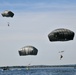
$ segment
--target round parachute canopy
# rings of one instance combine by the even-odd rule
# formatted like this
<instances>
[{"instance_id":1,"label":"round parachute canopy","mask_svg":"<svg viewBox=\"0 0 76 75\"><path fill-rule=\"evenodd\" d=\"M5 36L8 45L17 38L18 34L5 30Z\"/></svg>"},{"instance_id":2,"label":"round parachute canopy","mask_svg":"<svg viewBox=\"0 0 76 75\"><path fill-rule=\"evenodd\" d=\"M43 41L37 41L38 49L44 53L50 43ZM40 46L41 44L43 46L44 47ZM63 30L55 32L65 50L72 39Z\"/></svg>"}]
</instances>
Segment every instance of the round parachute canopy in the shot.
<instances>
[{"instance_id":1,"label":"round parachute canopy","mask_svg":"<svg viewBox=\"0 0 76 75\"><path fill-rule=\"evenodd\" d=\"M51 42L54 41L66 41L73 40L75 33L72 31L68 29L62 28L58 28L60 29L56 29L52 31L52 32L48 34L48 37Z\"/></svg>"},{"instance_id":2,"label":"round parachute canopy","mask_svg":"<svg viewBox=\"0 0 76 75\"><path fill-rule=\"evenodd\" d=\"M2 13L0 14L4 17L13 17L14 15L14 13L12 11L6 10Z\"/></svg>"},{"instance_id":3,"label":"round parachute canopy","mask_svg":"<svg viewBox=\"0 0 76 75\"><path fill-rule=\"evenodd\" d=\"M33 55L37 55L38 51L35 47L31 46L25 46L23 47L18 51L20 56Z\"/></svg>"}]
</instances>

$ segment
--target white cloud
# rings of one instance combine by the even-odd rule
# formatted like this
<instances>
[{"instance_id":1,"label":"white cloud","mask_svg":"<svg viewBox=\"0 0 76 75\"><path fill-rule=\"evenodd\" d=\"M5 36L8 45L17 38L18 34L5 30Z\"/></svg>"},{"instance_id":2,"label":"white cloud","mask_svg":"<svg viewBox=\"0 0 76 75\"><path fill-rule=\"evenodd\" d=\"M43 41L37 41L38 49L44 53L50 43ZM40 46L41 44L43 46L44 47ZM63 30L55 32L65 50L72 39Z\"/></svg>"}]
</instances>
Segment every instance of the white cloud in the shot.
<instances>
[{"instance_id":1,"label":"white cloud","mask_svg":"<svg viewBox=\"0 0 76 75\"><path fill-rule=\"evenodd\" d=\"M75 49L75 44L76 42L75 42L76 39L73 40L75 41L71 41L66 43L62 43L58 42L57 43L53 43L49 41L47 36L49 32L50 32L54 29L56 28L63 27L68 28L74 31L75 33L76 31L76 25L75 25L76 23L75 18L76 20L75 14L72 12L67 12L63 11L65 12L15 12L15 16L11 19L12 18L6 18L0 17L0 46L0 51L1 49L0 54L1 52L0 57L2 61L1 61L0 65L3 65L3 61L4 62L6 58L7 60L6 65L17 65L15 64L23 65L27 65L25 64L32 62L32 64L60 64L59 55L57 52L64 49L66 50L65 55L63 61L65 61L61 64L69 63L70 62L71 63L74 61L75 62L76 62L75 60L71 59L76 55L75 53L75 51L74 49L73 52L73 56L69 56L71 57L69 58L68 53L71 54L70 52L71 50L72 52L72 50L71 46ZM29 45L27 44L31 45L30 44L35 46L37 47L39 51L37 56L36 57L26 56L28 57L23 57L23 58L18 56L18 49L25 45ZM10 27L7 26L7 21L11 22L10 23ZM10 56L11 54L11 58L9 58ZM70 51L66 51L69 50L70 50ZM2 53L5 52L7 53ZM7 61L10 60L12 61ZM52 58L53 56L53 60ZM48 61L49 59L49 63ZM72 62L71 60L72 60L73 60ZM24 64L23 62L24 60ZM25 63L26 61L27 63ZM4 57L5 56L7 57ZM43 59L44 58L46 59ZM69 60L69 62L68 61Z\"/></svg>"}]
</instances>

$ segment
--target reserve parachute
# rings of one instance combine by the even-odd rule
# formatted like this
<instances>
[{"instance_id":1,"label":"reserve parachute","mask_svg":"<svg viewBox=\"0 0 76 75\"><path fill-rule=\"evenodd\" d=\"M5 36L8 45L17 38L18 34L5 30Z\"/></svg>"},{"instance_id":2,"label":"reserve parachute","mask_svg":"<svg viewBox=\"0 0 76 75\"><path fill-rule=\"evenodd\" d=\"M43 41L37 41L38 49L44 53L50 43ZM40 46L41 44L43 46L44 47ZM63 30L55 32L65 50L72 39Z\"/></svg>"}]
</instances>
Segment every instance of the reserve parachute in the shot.
<instances>
[{"instance_id":1,"label":"reserve parachute","mask_svg":"<svg viewBox=\"0 0 76 75\"><path fill-rule=\"evenodd\" d=\"M19 52L18 50L20 56L33 55L37 55L38 51L35 47L31 46L25 46L20 49L19 48Z\"/></svg>"},{"instance_id":2,"label":"reserve parachute","mask_svg":"<svg viewBox=\"0 0 76 75\"><path fill-rule=\"evenodd\" d=\"M62 28L58 28L60 29L56 29L52 31L52 32L48 34L48 37L51 42L56 41L67 41L75 39L74 38L75 33L72 31L68 29Z\"/></svg>"}]
</instances>

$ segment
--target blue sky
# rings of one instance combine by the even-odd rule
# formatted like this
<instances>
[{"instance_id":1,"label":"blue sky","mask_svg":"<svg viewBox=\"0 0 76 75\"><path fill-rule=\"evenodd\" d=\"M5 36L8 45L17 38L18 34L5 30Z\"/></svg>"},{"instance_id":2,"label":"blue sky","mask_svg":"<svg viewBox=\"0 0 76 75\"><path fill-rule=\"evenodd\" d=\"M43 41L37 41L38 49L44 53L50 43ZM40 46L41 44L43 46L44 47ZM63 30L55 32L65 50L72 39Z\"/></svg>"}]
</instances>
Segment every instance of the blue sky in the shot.
<instances>
[{"instance_id":1,"label":"blue sky","mask_svg":"<svg viewBox=\"0 0 76 75\"><path fill-rule=\"evenodd\" d=\"M75 36L73 41L63 42L53 42L53 43L48 40L48 34L53 30L57 28L66 28L71 30L75 32L76 32L76 0L0 0L0 13L1 13L5 10L9 10L13 11L15 15L14 16L13 18L9 18L3 17L0 15L0 66L8 65L28 65L30 63L32 65L55 65L72 64L76 64L76 59L75 61L76 55L76 42L76 38ZM36 47L38 50L38 55L36 56L26 56L20 57L18 53L18 51L21 47L31 45ZM64 57L61 61L59 58L60 54L58 52L62 50L66 51L63 53ZM7 26L8 21L10 23L10 27Z\"/></svg>"},{"instance_id":2,"label":"blue sky","mask_svg":"<svg viewBox=\"0 0 76 75\"><path fill-rule=\"evenodd\" d=\"M75 8L75 3L76 5L75 1L76 2L75 0L61 0L63 1L59 0L46 0L48 1L44 0L25 0L19 1L21 0L17 1L18 0L14 1L8 0L6 1L2 0L0 4L1 9L0 10L8 9L16 11L22 11L20 10L25 11L46 11L57 10L55 11L60 10L68 10L73 8L74 10Z\"/></svg>"}]
</instances>

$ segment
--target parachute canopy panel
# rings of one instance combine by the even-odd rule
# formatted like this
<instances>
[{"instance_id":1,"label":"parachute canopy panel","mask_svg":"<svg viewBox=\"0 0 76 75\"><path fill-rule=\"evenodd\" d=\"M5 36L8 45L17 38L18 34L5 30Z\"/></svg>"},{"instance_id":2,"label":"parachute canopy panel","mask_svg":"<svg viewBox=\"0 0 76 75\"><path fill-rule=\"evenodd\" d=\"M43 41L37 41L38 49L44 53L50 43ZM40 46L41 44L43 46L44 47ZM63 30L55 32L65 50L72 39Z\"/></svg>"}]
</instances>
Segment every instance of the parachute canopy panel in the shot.
<instances>
[{"instance_id":1,"label":"parachute canopy panel","mask_svg":"<svg viewBox=\"0 0 76 75\"><path fill-rule=\"evenodd\" d=\"M20 56L33 55L37 55L38 51L35 47L31 46L25 46L23 47L18 51Z\"/></svg>"},{"instance_id":2,"label":"parachute canopy panel","mask_svg":"<svg viewBox=\"0 0 76 75\"><path fill-rule=\"evenodd\" d=\"M14 13L12 11L6 10L2 13L0 14L4 17L13 17L14 15Z\"/></svg>"},{"instance_id":3,"label":"parachute canopy panel","mask_svg":"<svg viewBox=\"0 0 76 75\"><path fill-rule=\"evenodd\" d=\"M58 28L60 29L56 29L52 31L52 32L48 34L48 37L50 41L66 41L73 40L75 33L72 31L68 29L62 28Z\"/></svg>"}]
</instances>

